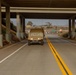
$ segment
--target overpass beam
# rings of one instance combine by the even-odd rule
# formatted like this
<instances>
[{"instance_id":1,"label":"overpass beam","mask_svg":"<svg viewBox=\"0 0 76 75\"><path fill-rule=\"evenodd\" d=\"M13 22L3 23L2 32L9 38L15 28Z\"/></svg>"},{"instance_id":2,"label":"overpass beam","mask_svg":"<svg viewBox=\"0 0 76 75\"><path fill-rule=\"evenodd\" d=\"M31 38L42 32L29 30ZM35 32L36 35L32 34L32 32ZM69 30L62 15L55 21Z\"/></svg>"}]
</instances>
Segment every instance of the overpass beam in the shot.
<instances>
[{"instance_id":1,"label":"overpass beam","mask_svg":"<svg viewBox=\"0 0 76 75\"><path fill-rule=\"evenodd\" d=\"M16 34L18 39L21 39L21 33L20 35L21 31L21 21L20 16L17 12L16 19L17 17L16 21L17 19L17 34Z\"/></svg>"},{"instance_id":2,"label":"overpass beam","mask_svg":"<svg viewBox=\"0 0 76 75\"><path fill-rule=\"evenodd\" d=\"M3 0L0 0L0 44L1 48L3 45L3 41L2 30L2 22L1 11L1 1Z\"/></svg>"},{"instance_id":3,"label":"overpass beam","mask_svg":"<svg viewBox=\"0 0 76 75\"><path fill-rule=\"evenodd\" d=\"M6 6L6 40L10 43L11 43L11 39L10 28L10 7Z\"/></svg>"},{"instance_id":4,"label":"overpass beam","mask_svg":"<svg viewBox=\"0 0 76 75\"><path fill-rule=\"evenodd\" d=\"M69 19L69 34L68 38L71 38L71 19Z\"/></svg>"},{"instance_id":5,"label":"overpass beam","mask_svg":"<svg viewBox=\"0 0 76 75\"><path fill-rule=\"evenodd\" d=\"M75 38L75 18L73 18L72 21L72 38Z\"/></svg>"}]
</instances>

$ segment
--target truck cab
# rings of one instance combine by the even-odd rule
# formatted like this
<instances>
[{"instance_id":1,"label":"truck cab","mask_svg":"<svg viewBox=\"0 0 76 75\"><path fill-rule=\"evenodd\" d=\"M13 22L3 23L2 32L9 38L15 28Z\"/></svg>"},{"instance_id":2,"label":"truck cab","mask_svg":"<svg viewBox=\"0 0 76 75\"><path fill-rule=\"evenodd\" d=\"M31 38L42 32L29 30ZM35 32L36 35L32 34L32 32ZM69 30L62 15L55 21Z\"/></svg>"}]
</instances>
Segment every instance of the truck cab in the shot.
<instances>
[{"instance_id":1,"label":"truck cab","mask_svg":"<svg viewBox=\"0 0 76 75\"><path fill-rule=\"evenodd\" d=\"M43 45L44 43L44 29L42 28L34 28L30 29L30 31L28 35L28 45L30 45L32 43L39 43Z\"/></svg>"}]
</instances>

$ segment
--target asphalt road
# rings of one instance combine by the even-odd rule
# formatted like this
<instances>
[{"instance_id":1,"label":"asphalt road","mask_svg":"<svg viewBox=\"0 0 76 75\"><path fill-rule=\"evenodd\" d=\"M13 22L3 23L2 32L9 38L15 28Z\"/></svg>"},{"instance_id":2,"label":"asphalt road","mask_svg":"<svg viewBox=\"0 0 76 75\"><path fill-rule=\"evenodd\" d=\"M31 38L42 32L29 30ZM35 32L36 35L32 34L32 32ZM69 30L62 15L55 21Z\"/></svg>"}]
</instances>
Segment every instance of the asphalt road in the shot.
<instances>
[{"instance_id":1,"label":"asphalt road","mask_svg":"<svg viewBox=\"0 0 76 75\"><path fill-rule=\"evenodd\" d=\"M30 46L27 45L27 41L23 40L25 41L23 41L10 46L3 49L0 49L0 75L63 75L61 69L59 67L58 63L55 58L53 54L48 45L47 41L45 39L45 42L43 46L38 44L34 44ZM50 42L52 43L56 50L59 54L60 56L68 67L73 74L74 75L76 75L76 44L75 42L71 42L67 40L65 40L61 38L56 35L50 35L50 36L48 35Z\"/></svg>"},{"instance_id":2,"label":"asphalt road","mask_svg":"<svg viewBox=\"0 0 76 75\"><path fill-rule=\"evenodd\" d=\"M50 40L53 45L63 60L70 70L71 71L73 75L76 75L76 42L74 41L70 41L60 38L56 36L57 37L53 36L55 37L50 38Z\"/></svg>"}]
</instances>

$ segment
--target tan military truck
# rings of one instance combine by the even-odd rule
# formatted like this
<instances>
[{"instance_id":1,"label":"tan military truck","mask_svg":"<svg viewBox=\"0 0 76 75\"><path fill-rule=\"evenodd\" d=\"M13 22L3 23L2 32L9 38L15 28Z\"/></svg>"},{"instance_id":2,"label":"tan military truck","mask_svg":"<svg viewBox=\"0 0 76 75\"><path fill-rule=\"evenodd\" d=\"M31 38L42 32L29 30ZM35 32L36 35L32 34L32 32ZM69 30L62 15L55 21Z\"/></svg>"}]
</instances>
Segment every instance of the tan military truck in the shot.
<instances>
[{"instance_id":1,"label":"tan military truck","mask_svg":"<svg viewBox=\"0 0 76 75\"><path fill-rule=\"evenodd\" d=\"M34 28L30 29L30 31L28 35L28 45L30 45L32 43L40 43L42 46L44 43L44 29L42 28Z\"/></svg>"}]
</instances>

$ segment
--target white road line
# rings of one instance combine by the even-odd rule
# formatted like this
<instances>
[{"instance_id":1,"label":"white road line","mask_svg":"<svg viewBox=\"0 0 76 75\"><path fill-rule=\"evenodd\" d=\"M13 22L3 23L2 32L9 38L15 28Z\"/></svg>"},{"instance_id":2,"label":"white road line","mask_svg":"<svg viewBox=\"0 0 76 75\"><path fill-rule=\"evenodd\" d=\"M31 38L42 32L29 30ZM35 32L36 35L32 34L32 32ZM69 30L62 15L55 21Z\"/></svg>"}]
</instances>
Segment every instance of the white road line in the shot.
<instances>
[{"instance_id":1,"label":"white road line","mask_svg":"<svg viewBox=\"0 0 76 75\"><path fill-rule=\"evenodd\" d=\"M72 41L66 40L67 41L71 44L74 45L76 45L76 44L71 42Z\"/></svg>"},{"instance_id":2,"label":"white road line","mask_svg":"<svg viewBox=\"0 0 76 75\"><path fill-rule=\"evenodd\" d=\"M6 60L13 55L23 48L23 47L27 45L27 43L25 44L15 51L6 57L2 60L1 59L0 64Z\"/></svg>"},{"instance_id":3,"label":"white road line","mask_svg":"<svg viewBox=\"0 0 76 75\"><path fill-rule=\"evenodd\" d=\"M64 40L68 42L73 45L76 45L76 44L71 42L70 40L66 40L61 38L61 40Z\"/></svg>"},{"instance_id":4,"label":"white road line","mask_svg":"<svg viewBox=\"0 0 76 75\"><path fill-rule=\"evenodd\" d=\"M75 45L76 45L76 44L70 42L70 44Z\"/></svg>"}]
</instances>

